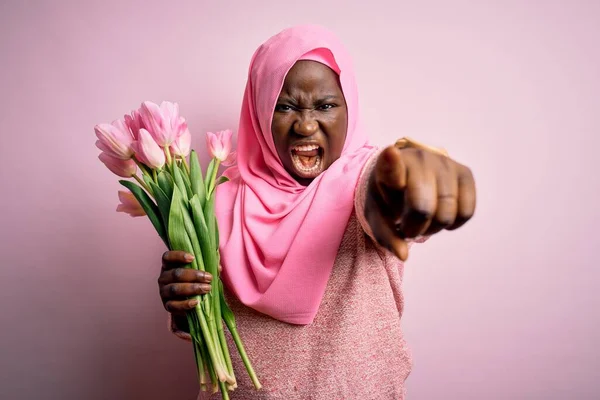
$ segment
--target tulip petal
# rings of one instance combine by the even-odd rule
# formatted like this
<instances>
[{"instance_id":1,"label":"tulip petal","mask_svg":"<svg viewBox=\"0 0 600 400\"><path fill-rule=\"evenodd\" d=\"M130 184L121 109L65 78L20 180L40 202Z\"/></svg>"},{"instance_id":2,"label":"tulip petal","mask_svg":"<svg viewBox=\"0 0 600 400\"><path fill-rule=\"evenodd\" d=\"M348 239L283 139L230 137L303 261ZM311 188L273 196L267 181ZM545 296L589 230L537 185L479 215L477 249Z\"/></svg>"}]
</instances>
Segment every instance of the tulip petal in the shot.
<instances>
[{"instance_id":1,"label":"tulip petal","mask_svg":"<svg viewBox=\"0 0 600 400\"><path fill-rule=\"evenodd\" d=\"M125 160L131 158L133 152L130 144L133 142L133 136L123 120L117 120L109 124L104 123L96 125L94 128L97 138L103 145L101 149L118 158Z\"/></svg>"},{"instance_id":2,"label":"tulip petal","mask_svg":"<svg viewBox=\"0 0 600 400\"><path fill-rule=\"evenodd\" d=\"M135 174L137 170L137 166L132 159L126 160L119 159L114 157L107 153L102 152L98 157L103 164L112 172L117 175L121 177L127 178L131 177Z\"/></svg>"},{"instance_id":3,"label":"tulip petal","mask_svg":"<svg viewBox=\"0 0 600 400\"><path fill-rule=\"evenodd\" d=\"M154 103L148 101L142 102L141 109L140 109L143 122L146 128L159 145L164 146L164 130L162 122L162 116L161 111L159 106Z\"/></svg>"},{"instance_id":4,"label":"tulip petal","mask_svg":"<svg viewBox=\"0 0 600 400\"><path fill-rule=\"evenodd\" d=\"M121 203L117 206L116 211L126 213L133 217L142 216L146 215L146 213L141 205L136 198L131 192L127 191L118 191L118 196Z\"/></svg>"},{"instance_id":5,"label":"tulip petal","mask_svg":"<svg viewBox=\"0 0 600 400\"><path fill-rule=\"evenodd\" d=\"M222 139L221 139L224 151L224 158L227 158L232 148L232 142L231 140L233 132L231 130L227 130L223 132L223 134Z\"/></svg>"},{"instance_id":6,"label":"tulip petal","mask_svg":"<svg viewBox=\"0 0 600 400\"><path fill-rule=\"evenodd\" d=\"M137 159L149 167L155 169L159 169L163 167L166 161L164 152L155 141L149 132L145 129L140 129L139 134L139 139L133 143L133 146L135 153Z\"/></svg>"},{"instance_id":7,"label":"tulip petal","mask_svg":"<svg viewBox=\"0 0 600 400\"><path fill-rule=\"evenodd\" d=\"M188 129L184 129L186 130L175 140L171 146L171 150L174 155L181 157L186 157L189 155L191 148L191 135Z\"/></svg>"},{"instance_id":8,"label":"tulip petal","mask_svg":"<svg viewBox=\"0 0 600 400\"><path fill-rule=\"evenodd\" d=\"M142 103L140 111L145 128L149 131L156 141L162 147L166 147L171 145L183 131L180 127L182 120L179 115L179 107L177 103L163 101L160 106L148 101Z\"/></svg>"}]
</instances>

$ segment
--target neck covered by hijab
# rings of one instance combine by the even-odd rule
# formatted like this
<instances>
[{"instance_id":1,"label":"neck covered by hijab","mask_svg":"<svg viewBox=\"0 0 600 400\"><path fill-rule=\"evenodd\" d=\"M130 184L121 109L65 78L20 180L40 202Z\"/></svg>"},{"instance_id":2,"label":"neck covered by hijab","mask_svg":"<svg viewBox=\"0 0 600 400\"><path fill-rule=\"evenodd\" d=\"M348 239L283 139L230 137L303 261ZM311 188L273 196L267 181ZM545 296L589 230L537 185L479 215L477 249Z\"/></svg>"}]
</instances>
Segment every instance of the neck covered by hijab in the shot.
<instances>
[{"instance_id":1,"label":"neck covered by hijab","mask_svg":"<svg viewBox=\"0 0 600 400\"><path fill-rule=\"evenodd\" d=\"M238 165L224 172L231 179L217 188L216 210L220 233L221 263L223 267L222 277L227 288L245 305L284 322L303 325L311 323L317 313L354 205L354 193L362 168L375 149L368 145L366 133L359 126L357 89L350 58L338 39L330 32L318 26L299 26L284 30L261 45L253 55L243 101L238 132ZM348 112L348 125L346 138L341 157L307 186L302 186L286 171L279 158L271 132L271 124L275 106L287 72L300 59L313 60L325 64L338 73Z\"/></svg>"}]
</instances>

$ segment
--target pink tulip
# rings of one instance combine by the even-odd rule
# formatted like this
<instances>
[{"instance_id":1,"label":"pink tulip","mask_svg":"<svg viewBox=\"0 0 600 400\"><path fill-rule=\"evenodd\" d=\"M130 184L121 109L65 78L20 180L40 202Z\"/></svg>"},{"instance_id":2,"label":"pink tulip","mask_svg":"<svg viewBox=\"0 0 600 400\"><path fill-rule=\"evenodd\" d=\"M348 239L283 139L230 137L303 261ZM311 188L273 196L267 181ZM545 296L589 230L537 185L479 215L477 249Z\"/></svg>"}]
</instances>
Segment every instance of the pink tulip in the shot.
<instances>
[{"instance_id":1,"label":"pink tulip","mask_svg":"<svg viewBox=\"0 0 600 400\"><path fill-rule=\"evenodd\" d=\"M185 128L182 134L171 144L170 149L172 154L183 158L188 156L191 150L191 135L187 127L187 123L185 123Z\"/></svg>"},{"instance_id":2,"label":"pink tulip","mask_svg":"<svg viewBox=\"0 0 600 400\"><path fill-rule=\"evenodd\" d=\"M163 149L161 149L147 130L143 128L139 130L139 136L137 141L132 144L137 159L149 167L155 169L161 169L165 163L165 155Z\"/></svg>"},{"instance_id":3,"label":"pink tulip","mask_svg":"<svg viewBox=\"0 0 600 400\"><path fill-rule=\"evenodd\" d=\"M144 210L138 201L132 193L128 191L118 191L118 195L120 202L116 209L117 212L123 212L128 214L132 217L144 216L146 214Z\"/></svg>"},{"instance_id":4,"label":"pink tulip","mask_svg":"<svg viewBox=\"0 0 600 400\"><path fill-rule=\"evenodd\" d=\"M137 166L134 160L130 159L128 160L124 160L114 157L107 153L102 152L98 157L103 164L112 172L117 175L121 177L127 178L131 177L136 174L137 170Z\"/></svg>"},{"instance_id":5,"label":"pink tulip","mask_svg":"<svg viewBox=\"0 0 600 400\"><path fill-rule=\"evenodd\" d=\"M137 140L139 131L142 128L146 128L142 120L140 110L133 110L129 116L129 114L124 116L125 123L129 128L135 140Z\"/></svg>"},{"instance_id":6,"label":"pink tulip","mask_svg":"<svg viewBox=\"0 0 600 400\"><path fill-rule=\"evenodd\" d=\"M228 167L232 166L236 163L237 153L238 152L234 151L229 154L229 156L225 159L227 160L222 161L222 165Z\"/></svg>"},{"instance_id":7,"label":"pink tulip","mask_svg":"<svg viewBox=\"0 0 600 400\"><path fill-rule=\"evenodd\" d=\"M128 127L123 120L116 120L109 124L104 123L96 125L94 129L97 137L96 146L101 150L117 158L124 160L130 159L133 154L133 150L131 145L134 140L134 138Z\"/></svg>"},{"instance_id":8,"label":"pink tulip","mask_svg":"<svg viewBox=\"0 0 600 400\"><path fill-rule=\"evenodd\" d=\"M215 133L207 132L207 146L212 156L216 158L222 162L227 160L230 154L232 146L231 140L232 134L232 130L226 130Z\"/></svg>"},{"instance_id":9,"label":"pink tulip","mask_svg":"<svg viewBox=\"0 0 600 400\"><path fill-rule=\"evenodd\" d=\"M177 103L166 102L162 102L160 106L148 101L144 101L140 109L141 119L145 127L152 135L159 146L164 147L170 146L184 131L187 127L184 119L179 116L179 107Z\"/></svg>"}]
</instances>

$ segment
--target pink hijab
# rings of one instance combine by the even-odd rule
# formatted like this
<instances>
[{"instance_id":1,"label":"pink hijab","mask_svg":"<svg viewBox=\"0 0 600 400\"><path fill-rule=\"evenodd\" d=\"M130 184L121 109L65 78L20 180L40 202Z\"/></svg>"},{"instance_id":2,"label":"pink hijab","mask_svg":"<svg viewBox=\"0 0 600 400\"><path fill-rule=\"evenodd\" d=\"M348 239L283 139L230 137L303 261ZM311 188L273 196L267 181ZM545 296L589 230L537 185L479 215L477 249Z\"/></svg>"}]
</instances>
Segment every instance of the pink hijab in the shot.
<instances>
[{"instance_id":1,"label":"pink hijab","mask_svg":"<svg viewBox=\"0 0 600 400\"><path fill-rule=\"evenodd\" d=\"M294 324L310 324L316 315L335 261L339 247L353 209L354 193L363 165L375 149L367 144L367 136L358 123L358 103L355 79L349 55L338 40L331 32L316 26L299 26L282 31L259 47L252 59L242 106L238 135L238 165L225 171L231 181L218 187L216 212L220 231L220 248L224 282L243 304L279 320ZM287 72L299 59L311 59L327 65L338 73L348 109L348 129L342 156L306 187L296 182L284 168L277 154L271 131L272 114Z\"/></svg>"}]
</instances>

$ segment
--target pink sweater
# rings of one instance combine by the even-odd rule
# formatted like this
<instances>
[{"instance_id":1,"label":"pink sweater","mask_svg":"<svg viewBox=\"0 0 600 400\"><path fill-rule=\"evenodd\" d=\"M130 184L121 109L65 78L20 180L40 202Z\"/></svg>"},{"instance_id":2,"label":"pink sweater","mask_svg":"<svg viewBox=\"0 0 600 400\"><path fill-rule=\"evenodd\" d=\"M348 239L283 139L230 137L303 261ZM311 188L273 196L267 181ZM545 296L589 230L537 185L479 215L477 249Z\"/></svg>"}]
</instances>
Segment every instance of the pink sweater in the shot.
<instances>
[{"instance_id":1,"label":"pink sweater","mask_svg":"<svg viewBox=\"0 0 600 400\"><path fill-rule=\"evenodd\" d=\"M362 172L355 196L355 213L350 219L337 256L327 288L315 320L311 325L299 326L284 323L244 306L232 296L227 297L236 318L238 329L263 388L258 391L254 389L231 340L230 347L239 388L229 394L232 399L319 400L345 399L378 400L404 399L404 382L411 370L411 357L404 340L400 324L404 304L402 290L403 263L375 243L363 214L367 181L374 164L374 156ZM189 340L189 336L171 324L171 329L176 335ZM221 394L211 395L201 392L198 399L219 399Z\"/></svg>"}]
</instances>

